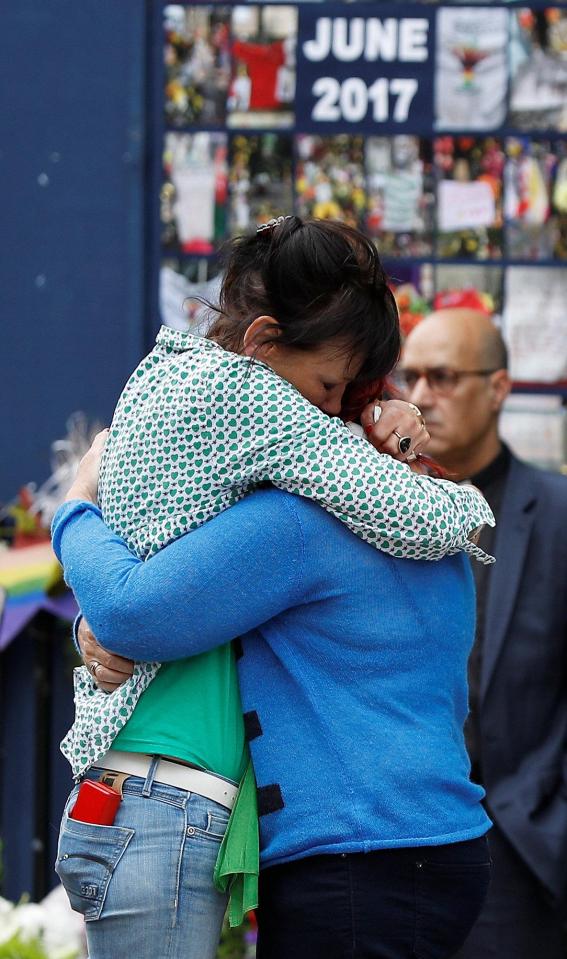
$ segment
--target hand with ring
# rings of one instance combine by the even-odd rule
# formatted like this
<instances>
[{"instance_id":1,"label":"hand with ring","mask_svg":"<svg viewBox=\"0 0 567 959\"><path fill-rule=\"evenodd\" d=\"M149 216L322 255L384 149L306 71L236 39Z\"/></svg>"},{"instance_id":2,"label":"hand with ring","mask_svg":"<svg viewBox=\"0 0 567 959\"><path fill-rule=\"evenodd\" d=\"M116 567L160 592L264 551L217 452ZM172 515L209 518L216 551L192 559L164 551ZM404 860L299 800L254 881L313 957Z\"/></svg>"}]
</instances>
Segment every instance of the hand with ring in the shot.
<instances>
[{"instance_id":1,"label":"hand with ring","mask_svg":"<svg viewBox=\"0 0 567 959\"><path fill-rule=\"evenodd\" d=\"M376 401L366 406L361 415L361 422L370 441L380 451L386 453L403 462L412 463L416 461L424 450L430 438L421 412L415 404L395 399L387 401Z\"/></svg>"},{"instance_id":2,"label":"hand with ring","mask_svg":"<svg viewBox=\"0 0 567 959\"><path fill-rule=\"evenodd\" d=\"M111 653L102 647L97 641L86 620L82 618L79 623L77 638L83 661L99 687L106 692L112 692L132 675L134 666L132 661Z\"/></svg>"}]
</instances>

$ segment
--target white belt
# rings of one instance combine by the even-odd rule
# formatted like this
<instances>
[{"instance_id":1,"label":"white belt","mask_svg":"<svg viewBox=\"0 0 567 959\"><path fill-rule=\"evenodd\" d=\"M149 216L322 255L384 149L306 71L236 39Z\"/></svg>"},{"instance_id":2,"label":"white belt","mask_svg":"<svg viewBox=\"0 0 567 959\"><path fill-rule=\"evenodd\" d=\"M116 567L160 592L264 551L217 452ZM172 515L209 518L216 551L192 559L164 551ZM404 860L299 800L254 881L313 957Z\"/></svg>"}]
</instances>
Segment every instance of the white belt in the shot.
<instances>
[{"instance_id":1,"label":"white belt","mask_svg":"<svg viewBox=\"0 0 567 959\"><path fill-rule=\"evenodd\" d=\"M238 786L216 775L179 763L160 758L155 770L154 781L186 790L208 798L231 810L238 794ZM146 778L150 768L153 757L146 754L111 750L96 762L96 767L103 769Z\"/></svg>"}]
</instances>

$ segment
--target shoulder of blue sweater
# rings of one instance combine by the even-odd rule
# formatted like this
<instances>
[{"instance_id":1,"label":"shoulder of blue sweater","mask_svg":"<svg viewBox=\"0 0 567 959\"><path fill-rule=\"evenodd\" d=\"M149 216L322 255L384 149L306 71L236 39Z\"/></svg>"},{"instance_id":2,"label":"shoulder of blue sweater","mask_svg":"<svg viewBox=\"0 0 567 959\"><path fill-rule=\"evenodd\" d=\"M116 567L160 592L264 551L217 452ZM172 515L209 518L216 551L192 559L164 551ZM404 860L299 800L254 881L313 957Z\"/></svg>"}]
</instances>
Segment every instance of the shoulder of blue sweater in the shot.
<instances>
[{"instance_id":1,"label":"shoulder of blue sweater","mask_svg":"<svg viewBox=\"0 0 567 959\"><path fill-rule=\"evenodd\" d=\"M447 582L446 574L454 585L458 580L473 597L473 577L469 557L462 552L434 561L394 558L366 543L345 525L312 500L270 487L253 492L226 513L233 513L241 531L248 525L250 544L254 539L265 553L271 548L285 553L287 563L294 565L296 572L296 585L298 596L340 579L341 587L356 589L361 577L381 575L385 577L384 582L433 585ZM264 531L256 538L254 533L259 527ZM244 524L239 524L237 511L241 513Z\"/></svg>"},{"instance_id":2,"label":"shoulder of blue sweater","mask_svg":"<svg viewBox=\"0 0 567 959\"><path fill-rule=\"evenodd\" d=\"M289 522L290 518L300 527L312 526L317 527L325 526L350 532L346 526L330 514L317 502L311 499L272 487L266 487L249 494L237 505L241 506L246 502L251 511L260 510L263 514L269 510L271 520Z\"/></svg>"},{"instance_id":3,"label":"shoulder of blue sweater","mask_svg":"<svg viewBox=\"0 0 567 959\"><path fill-rule=\"evenodd\" d=\"M365 542L344 523L324 509L317 501L271 487L254 492L246 497L247 505L246 513L251 520L253 516L257 525L269 523L273 541L300 556L306 578L310 579L334 575L336 568L348 562L349 567L360 562L376 566L391 562L405 564L406 560L397 560ZM415 561L409 560L410 566L416 566ZM246 501L241 501L239 507Z\"/></svg>"},{"instance_id":4,"label":"shoulder of blue sweater","mask_svg":"<svg viewBox=\"0 0 567 959\"><path fill-rule=\"evenodd\" d=\"M248 522L256 528L262 528L263 532L257 539L272 539L289 548L300 552L304 559L306 551L310 556L315 549L317 555L324 544L326 548L331 540L337 544L342 540L352 543L354 548L369 548L347 526L330 514L316 501L272 487L268 487L249 494L228 512L239 511L233 515L236 522Z\"/></svg>"}]
</instances>

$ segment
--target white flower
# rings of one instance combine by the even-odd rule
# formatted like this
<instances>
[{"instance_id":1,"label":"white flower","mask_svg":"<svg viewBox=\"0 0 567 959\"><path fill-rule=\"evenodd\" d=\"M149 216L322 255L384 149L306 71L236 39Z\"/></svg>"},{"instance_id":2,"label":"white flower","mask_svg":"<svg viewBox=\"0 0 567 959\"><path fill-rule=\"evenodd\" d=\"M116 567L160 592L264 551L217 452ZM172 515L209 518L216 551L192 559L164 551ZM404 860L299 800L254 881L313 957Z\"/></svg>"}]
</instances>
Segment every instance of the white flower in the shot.
<instances>
[{"instance_id":1,"label":"white flower","mask_svg":"<svg viewBox=\"0 0 567 959\"><path fill-rule=\"evenodd\" d=\"M58 886L50 892L41 904L45 914L45 921L43 937L43 945L50 959L82 959L87 956L84 921L82 915L72 910L65 892L62 886Z\"/></svg>"},{"instance_id":2,"label":"white flower","mask_svg":"<svg viewBox=\"0 0 567 959\"><path fill-rule=\"evenodd\" d=\"M41 905L33 903L23 903L16 906L13 915L17 923L17 929L23 942L27 942L36 939L41 939L46 917L45 912Z\"/></svg>"},{"instance_id":3,"label":"white flower","mask_svg":"<svg viewBox=\"0 0 567 959\"><path fill-rule=\"evenodd\" d=\"M8 941L17 935L22 942L30 942L35 940L41 945L48 959L87 959L86 941L83 917L72 911L62 886L58 886L40 904L25 902L16 905L0 897L0 945Z\"/></svg>"},{"instance_id":4,"label":"white flower","mask_svg":"<svg viewBox=\"0 0 567 959\"><path fill-rule=\"evenodd\" d=\"M16 918L16 910L13 904L7 900L0 898L0 945L10 940L18 931L18 924Z\"/></svg>"}]
</instances>

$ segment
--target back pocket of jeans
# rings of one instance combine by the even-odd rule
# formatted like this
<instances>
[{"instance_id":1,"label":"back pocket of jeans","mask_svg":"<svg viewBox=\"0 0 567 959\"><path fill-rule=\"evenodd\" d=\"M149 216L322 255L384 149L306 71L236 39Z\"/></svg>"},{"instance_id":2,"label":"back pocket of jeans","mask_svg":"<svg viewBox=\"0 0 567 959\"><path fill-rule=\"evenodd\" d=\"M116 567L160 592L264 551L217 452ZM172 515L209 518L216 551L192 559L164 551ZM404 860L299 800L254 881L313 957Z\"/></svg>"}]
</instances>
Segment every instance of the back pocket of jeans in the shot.
<instances>
[{"instance_id":1,"label":"back pocket of jeans","mask_svg":"<svg viewBox=\"0 0 567 959\"><path fill-rule=\"evenodd\" d=\"M425 859L416 861L415 879L416 911L414 954L417 959L435 959L439 956L453 956L463 943L479 915L488 889L491 868L490 861L436 862Z\"/></svg>"},{"instance_id":2,"label":"back pocket of jeans","mask_svg":"<svg viewBox=\"0 0 567 959\"><path fill-rule=\"evenodd\" d=\"M61 827L56 865L55 869L67 893L72 909L82 914L86 920L94 920L100 918L109 884L113 873L134 834L134 829L116 826L105 826L86 823L71 819L65 814Z\"/></svg>"}]
</instances>

